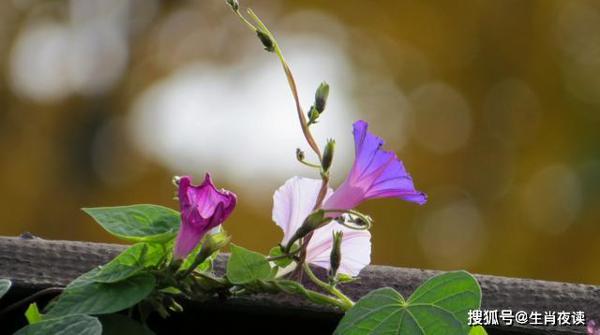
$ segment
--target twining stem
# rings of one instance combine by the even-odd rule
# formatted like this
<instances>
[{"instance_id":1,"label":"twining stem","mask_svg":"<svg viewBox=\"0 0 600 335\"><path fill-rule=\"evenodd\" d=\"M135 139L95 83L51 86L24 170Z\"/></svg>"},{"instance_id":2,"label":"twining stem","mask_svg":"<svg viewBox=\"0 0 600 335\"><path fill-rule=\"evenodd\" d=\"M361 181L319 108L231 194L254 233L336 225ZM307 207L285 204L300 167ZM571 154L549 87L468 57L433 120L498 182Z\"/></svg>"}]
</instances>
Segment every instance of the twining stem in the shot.
<instances>
[{"instance_id":1,"label":"twining stem","mask_svg":"<svg viewBox=\"0 0 600 335\"><path fill-rule=\"evenodd\" d=\"M307 162L303 160L298 160L299 163L300 161L300 163L309 167L314 168L320 169L321 167L320 165Z\"/></svg>"},{"instance_id":2,"label":"twining stem","mask_svg":"<svg viewBox=\"0 0 600 335\"><path fill-rule=\"evenodd\" d=\"M307 142L318 158L320 163L323 161L321 151L314 138L311 132L301 105L295 79L289 66L277 41L274 36L256 14L250 8L246 11L256 23L258 27L256 27L246 20L239 10L235 13L254 31L259 31L267 35L270 39L273 45L273 50L277 55L285 72L291 92L295 101L296 109L303 134ZM320 190L316 201L313 210L321 208L328 189L329 177L329 173L321 173L322 182ZM305 259L307 246L312 236L312 232L303 239L300 254L299 264L303 264ZM302 267L298 267L300 272Z\"/></svg>"},{"instance_id":3,"label":"twining stem","mask_svg":"<svg viewBox=\"0 0 600 335\"><path fill-rule=\"evenodd\" d=\"M312 271L308 263L304 263L303 266L305 272L308 276L311 281L312 281L318 286L327 292L337 297L345 306L345 310L349 309L355 304L350 298L345 295L334 286L324 282L319 279Z\"/></svg>"},{"instance_id":4,"label":"twining stem","mask_svg":"<svg viewBox=\"0 0 600 335\"><path fill-rule=\"evenodd\" d=\"M296 82L289 66L283 55L282 51L274 36L255 13L250 8L246 11L256 23L261 31L269 36L273 44L274 50L280 60L288 81L288 83L295 101L297 113L303 133L309 145L318 157L320 162L322 158L321 152L308 126L305 114L301 106L298 92Z\"/></svg>"}]
</instances>

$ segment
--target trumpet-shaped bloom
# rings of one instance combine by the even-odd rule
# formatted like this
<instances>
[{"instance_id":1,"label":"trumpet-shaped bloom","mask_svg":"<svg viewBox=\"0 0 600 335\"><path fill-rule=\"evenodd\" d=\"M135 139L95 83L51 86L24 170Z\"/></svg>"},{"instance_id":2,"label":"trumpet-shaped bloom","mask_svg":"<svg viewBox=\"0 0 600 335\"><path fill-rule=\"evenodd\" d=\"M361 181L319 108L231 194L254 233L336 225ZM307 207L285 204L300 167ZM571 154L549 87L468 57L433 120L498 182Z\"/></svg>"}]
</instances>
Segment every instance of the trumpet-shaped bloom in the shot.
<instances>
[{"instance_id":1,"label":"trumpet-shaped bloom","mask_svg":"<svg viewBox=\"0 0 600 335\"><path fill-rule=\"evenodd\" d=\"M369 231L363 230L359 231L348 228L335 222L332 222L314 231L306 250L306 262L326 269L330 269L330 255L333 244L332 234L334 230L344 232L341 245L341 261L338 273L356 276L364 267L370 263L371 245L370 240L371 236ZM302 224L305 219L312 211L318 196L321 185L321 180L297 177L293 177L285 182L274 194L273 221L282 228L284 235L282 243L286 244ZM331 196L333 190L329 189L325 199Z\"/></svg>"},{"instance_id":2,"label":"trumpet-shaped bloom","mask_svg":"<svg viewBox=\"0 0 600 335\"><path fill-rule=\"evenodd\" d=\"M382 150L385 141L369 132L367 122L361 120L354 123L353 128L355 144L355 161L346 179L335 192L324 204L324 208L335 209L351 209L368 199L393 197L423 205L427 200L427 195L416 190L411 177L402 163L393 152Z\"/></svg>"},{"instance_id":3,"label":"trumpet-shaped bloom","mask_svg":"<svg viewBox=\"0 0 600 335\"><path fill-rule=\"evenodd\" d=\"M223 221L227 219L234 209L237 201L236 195L229 191L216 189L208 172L202 184L197 186L192 185L192 181L190 177L186 176L180 178L179 183L178 194L180 205L182 223L176 241L174 251L174 255L176 259L183 259L196 247L202 238L207 232L223 223Z\"/></svg>"}]
</instances>

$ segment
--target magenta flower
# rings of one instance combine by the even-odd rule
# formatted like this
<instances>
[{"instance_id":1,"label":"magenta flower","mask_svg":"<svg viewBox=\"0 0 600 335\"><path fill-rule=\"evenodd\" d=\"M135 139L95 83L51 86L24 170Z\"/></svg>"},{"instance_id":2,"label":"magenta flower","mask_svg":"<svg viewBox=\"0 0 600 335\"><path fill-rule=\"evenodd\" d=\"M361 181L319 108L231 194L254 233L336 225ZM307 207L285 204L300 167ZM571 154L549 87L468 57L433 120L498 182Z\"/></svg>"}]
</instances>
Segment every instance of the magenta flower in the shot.
<instances>
[{"instance_id":1,"label":"magenta flower","mask_svg":"<svg viewBox=\"0 0 600 335\"><path fill-rule=\"evenodd\" d=\"M370 232L363 230L359 231L348 228L335 222L332 222L314 231L306 250L306 262L326 269L330 269L330 255L333 244L332 233L334 231L344 231L341 246L342 257L338 273L356 276L365 266L369 264L371 251ZM286 244L302 224L306 217L312 212L321 186L321 180L297 177L293 177L285 182L274 194L273 220L284 232L282 244ZM331 188L327 193L326 200L332 193Z\"/></svg>"},{"instance_id":2,"label":"magenta flower","mask_svg":"<svg viewBox=\"0 0 600 335\"><path fill-rule=\"evenodd\" d=\"M204 235L210 230L218 226L225 221L234 209L237 201L237 196L233 193L223 189L217 190L211 179L210 175L207 173L202 184L198 186L192 186L190 177L186 176L180 178L179 183L178 194L180 205L182 223L176 241L174 251L175 259L183 259L196 247Z\"/></svg>"},{"instance_id":3,"label":"magenta flower","mask_svg":"<svg viewBox=\"0 0 600 335\"><path fill-rule=\"evenodd\" d=\"M369 132L367 122L361 120L353 123L353 131L355 143L355 161L346 179L329 199L325 202L323 207L327 209L350 209L354 208L364 201L368 199L393 197L423 205L427 200L426 194L415 189L412 179L402 163L393 152L385 151L381 148L385 141Z\"/></svg>"},{"instance_id":4,"label":"magenta flower","mask_svg":"<svg viewBox=\"0 0 600 335\"><path fill-rule=\"evenodd\" d=\"M587 324L587 334L590 335L600 335L600 327L597 326L595 321L594 320L590 320Z\"/></svg>"}]
</instances>

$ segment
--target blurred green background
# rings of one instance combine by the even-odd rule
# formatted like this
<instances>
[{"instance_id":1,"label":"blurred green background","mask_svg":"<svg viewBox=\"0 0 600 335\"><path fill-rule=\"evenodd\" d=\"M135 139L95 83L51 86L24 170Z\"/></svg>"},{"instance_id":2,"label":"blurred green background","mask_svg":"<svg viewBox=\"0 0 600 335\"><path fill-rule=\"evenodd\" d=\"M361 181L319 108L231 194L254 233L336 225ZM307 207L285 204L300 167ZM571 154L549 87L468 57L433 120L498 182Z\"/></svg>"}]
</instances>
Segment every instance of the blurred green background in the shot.
<instances>
[{"instance_id":1,"label":"blurred green background","mask_svg":"<svg viewBox=\"0 0 600 335\"><path fill-rule=\"evenodd\" d=\"M309 106L318 83L326 79L331 85L330 103L315 131L320 143L334 136L339 148L334 166L334 186L343 179L353 160L351 125L356 118L370 121L372 131L387 139L387 148L396 151L412 174L419 189L428 193L431 201L422 207L392 199L368 202L361 209L377 220L373 230L373 263L439 269L463 268L481 273L600 284L600 47L600 3L596 1L443 1L256 1L242 1L242 7L251 6L275 32L297 77L305 107ZM0 235L15 235L27 231L44 238L117 242L81 213L80 207L121 205L146 202L175 207L171 176L189 174L198 180L209 170L217 184L239 194L239 206L225 225L236 243L265 252L281 240L281 232L271 221L272 192L292 175L319 176L295 162L295 147L307 149L297 125L293 102L277 59L263 50L253 34L218 0L179 1L141 0L6 0L0 2Z\"/></svg>"}]
</instances>

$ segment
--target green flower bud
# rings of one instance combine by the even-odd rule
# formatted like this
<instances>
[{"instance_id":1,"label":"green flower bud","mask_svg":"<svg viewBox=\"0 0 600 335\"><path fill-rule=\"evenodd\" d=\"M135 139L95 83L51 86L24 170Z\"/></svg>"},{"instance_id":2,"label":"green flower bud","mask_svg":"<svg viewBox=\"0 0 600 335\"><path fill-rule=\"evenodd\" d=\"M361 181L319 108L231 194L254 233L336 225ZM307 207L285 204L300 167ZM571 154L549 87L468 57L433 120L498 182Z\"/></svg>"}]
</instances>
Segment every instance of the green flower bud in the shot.
<instances>
[{"instance_id":1,"label":"green flower bud","mask_svg":"<svg viewBox=\"0 0 600 335\"><path fill-rule=\"evenodd\" d=\"M321 227L332 219L325 217L325 211L320 209L307 216L300 228L296 231L292 237L288 242L284 249L285 253L289 253L291 248L297 240L303 238L313 231Z\"/></svg>"},{"instance_id":2,"label":"green flower bud","mask_svg":"<svg viewBox=\"0 0 600 335\"><path fill-rule=\"evenodd\" d=\"M262 43L263 45L265 50L269 52L273 52L275 50L273 41L272 40L269 35L262 31L261 30L257 30L256 32L258 37Z\"/></svg>"},{"instance_id":3,"label":"green flower bud","mask_svg":"<svg viewBox=\"0 0 600 335\"><path fill-rule=\"evenodd\" d=\"M333 159L335 146L335 140L333 139L329 139L325 147L323 155L321 164L323 172L328 172L330 167L331 167Z\"/></svg>"},{"instance_id":4,"label":"green flower bud","mask_svg":"<svg viewBox=\"0 0 600 335\"><path fill-rule=\"evenodd\" d=\"M239 4L237 0L226 0L227 4L231 7L232 10L237 12L239 9Z\"/></svg>"},{"instance_id":5,"label":"green flower bud","mask_svg":"<svg viewBox=\"0 0 600 335\"><path fill-rule=\"evenodd\" d=\"M219 232L219 233L207 235L204 239L200 250L196 258L194 263L200 264L210 257L213 254L225 246L230 242L231 237L224 232Z\"/></svg>"},{"instance_id":6,"label":"green flower bud","mask_svg":"<svg viewBox=\"0 0 600 335\"><path fill-rule=\"evenodd\" d=\"M322 82L316 91L315 96L315 101L314 105L316 109L319 113L323 113L323 112L325 108L329 93L329 86L326 82Z\"/></svg>"},{"instance_id":7,"label":"green flower bud","mask_svg":"<svg viewBox=\"0 0 600 335\"><path fill-rule=\"evenodd\" d=\"M342 241L343 233L342 231L333 231L333 242L332 249L330 255L330 269L329 274L330 278L335 278L341 262L342 253L341 252L341 245Z\"/></svg>"},{"instance_id":8,"label":"green flower bud","mask_svg":"<svg viewBox=\"0 0 600 335\"><path fill-rule=\"evenodd\" d=\"M307 114L309 121L308 123L311 124L317 123L317 119L319 118L320 114L317 110L313 104L309 110L309 111Z\"/></svg>"}]
</instances>

